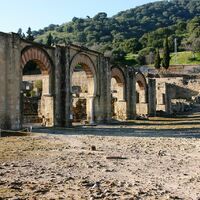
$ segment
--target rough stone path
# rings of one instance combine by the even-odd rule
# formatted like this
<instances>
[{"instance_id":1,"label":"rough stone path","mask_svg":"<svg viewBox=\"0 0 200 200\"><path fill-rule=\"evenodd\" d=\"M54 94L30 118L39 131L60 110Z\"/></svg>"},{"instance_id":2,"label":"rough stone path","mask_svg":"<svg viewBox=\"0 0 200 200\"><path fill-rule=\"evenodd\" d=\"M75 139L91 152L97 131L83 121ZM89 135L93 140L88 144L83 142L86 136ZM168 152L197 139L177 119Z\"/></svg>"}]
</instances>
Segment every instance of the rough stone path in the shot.
<instances>
[{"instance_id":1,"label":"rough stone path","mask_svg":"<svg viewBox=\"0 0 200 200\"><path fill-rule=\"evenodd\" d=\"M24 200L25 199L39 200L54 199L84 200L103 199L149 200L160 199L164 200L169 199L178 199L195 200L200 199L200 139L145 137L139 137L86 136L75 136L39 134L35 136L0 138L0 199ZM96 150L92 150L90 146L95 146ZM113 133L117 130L113 129Z\"/></svg>"}]
</instances>

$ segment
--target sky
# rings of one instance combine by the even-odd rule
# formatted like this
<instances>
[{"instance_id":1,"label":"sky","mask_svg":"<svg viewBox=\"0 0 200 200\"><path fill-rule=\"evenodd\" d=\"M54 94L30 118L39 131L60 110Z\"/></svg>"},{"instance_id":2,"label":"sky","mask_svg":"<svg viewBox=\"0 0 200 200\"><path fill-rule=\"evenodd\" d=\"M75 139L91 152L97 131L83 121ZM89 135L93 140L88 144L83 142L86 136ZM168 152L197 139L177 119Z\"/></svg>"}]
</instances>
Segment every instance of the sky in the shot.
<instances>
[{"instance_id":1,"label":"sky","mask_svg":"<svg viewBox=\"0 0 200 200\"><path fill-rule=\"evenodd\" d=\"M114 15L121 11L136 7L137 6L152 2L159 1L157 0L19 0L15 1L11 0L5 0L1 2L1 8L0 17L1 21L0 26L0 32L17 32L19 28L22 28L23 32L26 32L29 26L33 30L38 30L43 28L51 24L60 24L71 21L74 16L84 18L87 16L93 17L95 15L100 12L106 12L109 17Z\"/></svg>"}]
</instances>

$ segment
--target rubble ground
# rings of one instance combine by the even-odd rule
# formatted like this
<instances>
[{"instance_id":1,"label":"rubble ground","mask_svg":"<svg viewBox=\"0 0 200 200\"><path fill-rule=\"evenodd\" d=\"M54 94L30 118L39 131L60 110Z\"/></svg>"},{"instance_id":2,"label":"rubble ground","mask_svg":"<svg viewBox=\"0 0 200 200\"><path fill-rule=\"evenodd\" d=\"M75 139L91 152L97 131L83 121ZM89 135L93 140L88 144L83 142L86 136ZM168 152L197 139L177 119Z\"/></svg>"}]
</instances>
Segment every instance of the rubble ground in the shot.
<instances>
[{"instance_id":1,"label":"rubble ground","mask_svg":"<svg viewBox=\"0 0 200 200\"><path fill-rule=\"evenodd\" d=\"M197 138L173 138L167 137L163 138L159 137L124 137L84 135L33 134L33 135L22 137L6 137L0 138L0 199L21 199L39 200L48 199L87 200L100 199L111 200L118 199L131 200L178 199L195 200L200 199L200 140ZM117 129L112 129L114 135Z\"/></svg>"}]
</instances>

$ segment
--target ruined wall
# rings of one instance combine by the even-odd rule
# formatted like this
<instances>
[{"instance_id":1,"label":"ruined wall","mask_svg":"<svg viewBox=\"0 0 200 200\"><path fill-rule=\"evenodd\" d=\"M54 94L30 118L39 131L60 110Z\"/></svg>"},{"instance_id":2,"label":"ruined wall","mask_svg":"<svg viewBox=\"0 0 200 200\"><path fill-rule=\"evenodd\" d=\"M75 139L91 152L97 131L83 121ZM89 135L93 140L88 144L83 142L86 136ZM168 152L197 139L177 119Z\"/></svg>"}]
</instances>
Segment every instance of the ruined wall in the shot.
<instances>
[{"instance_id":1,"label":"ruined wall","mask_svg":"<svg viewBox=\"0 0 200 200\"><path fill-rule=\"evenodd\" d=\"M167 112L167 99L170 99L166 97L168 96L166 95L170 95L167 91L167 83L165 83L165 82L158 79L156 79L156 111L162 111Z\"/></svg>"},{"instance_id":2,"label":"ruined wall","mask_svg":"<svg viewBox=\"0 0 200 200\"><path fill-rule=\"evenodd\" d=\"M151 116L156 116L156 80L154 79L148 79L148 115Z\"/></svg>"},{"instance_id":3,"label":"ruined wall","mask_svg":"<svg viewBox=\"0 0 200 200\"><path fill-rule=\"evenodd\" d=\"M2 128L6 126L6 117L7 105L8 107L7 102L7 85L6 81L7 77L7 55L8 57L6 50L7 45L8 41L8 38L5 37L7 36L2 33L0 33L0 73L1 71L0 80L0 115L0 123L1 121L0 127Z\"/></svg>"},{"instance_id":4,"label":"ruined wall","mask_svg":"<svg viewBox=\"0 0 200 200\"><path fill-rule=\"evenodd\" d=\"M21 118L20 111L20 86L22 77L19 75L21 74L20 67L20 58L21 52L19 51L20 47L20 43L19 38L14 35L15 34L10 35L2 33L0 33L0 65L1 73L0 92L1 96L0 101L0 112L1 124L1 128L9 128L16 129L20 128L20 122Z\"/></svg>"},{"instance_id":5,"label":"ruined wall","mask_svg":"<svg viewBox=\"0 0 200 200\"><path fill-rule=\"evenodd\" d=\"M105 58L101 55L99 55L98 60L98 72L97 70L98 77L97 81L98 87L97 97L95 100L95 106L96 112L95 117L98 123L99 122L103 122L101 123L108 122L111 120L111 78L111 67L109 61L109 59Z\"/></svg>"},{"instance_id":6,"label":"ruined wall","mask_svg":"<svg viewBox=\"0 0 200 200\"><path fill-rule=\"evenodd\" d=\"M182 77L172 77L168 78L158 78L156 79L157 85L158 88L160 83L160 85L167 83L171 85L171 98L174 99L188 99L188 100L192 98L192 96L198 96L200 92L200 79L189 79Z\"/></svg>"},{"instance_id":7,"label":"ruined wall","mask_svg":"<svg viewBox=\"0 0 200 200\"><path fill-rule=\"evenodd\" d=\"M189 79L183 79L183 87L184 87L189 90L191 91L190 97L193 96L199 96L200 94L200 79L193 79L187 80Z\"/></svg>"},{"instance_id":8,"label":"ruined wall","mask_svg":"<svg viewBox=\"0 0 200 200\"><path fill-rule=\"evenodd\" d=\"M110 82L109 83L110 76L110 68L109 61L105 58L100 53L92 51L85 49L84 50L77 46L73 45L70 45L66 47L57 47L56 50L57 61L56 59L55 81L56 85L55 90L56 94L55 109L55 113L56 119L55 121L57 126L71 126L72 121L71 116L73 112L72 107L72 88L73 84L71 79L72 71L76 64L81 64L86 65L87 68L84 70L91 70L89 76L93 74L93 79L91 83L86 85L92 88L88 88L90 91L87 96L87 120L90 121L93 117L96 122L104 122L109 120L111 115L111 109ZM83 80L83 84L88 83L88 76L87 80ZM80 84L80 80L76 83ZM75 74L75 80L77 78Z\"/></svg>"},{"instance_id":9,"label":"ruined wall","mask_svg":"<svg viewBox=\"0 0 200 200\"><path fill-rule=\"evenodd\" d=\"M138 103L140 104L136 104L136 109L137 115L147 115L148 113L148 104L146 103Z\"/></svg>"},{"instance_id":10,"label":"ruined wall","mask_svg":"<svg viewBox=\"0 0 200 200\"><path fill-rule=\"evenodd\" d=\"M156 78L156 84L157 96L156 94L157 102L157 110L161 110L166 112L169 114L174 112L179 113L177 112L181 112L185 111L184 106L188 107L191 101L196 98L200 96L199 92L200 90L200 79L196 79L192 78L192 79L187 78L183 77L176 77L160 78Z\"/></svg>"},{"instance_id":11,"label":"ruined wall","mask_svg":"<svg viewBox=\"0 0 200 200\"><path fill-rule=\"evenodd\" d=\"M22 94L21 90L22 84L22 74L21 57L21 53L24 48L33 44L20 39L18 35L13 33L11 34L0 33L0 70L1 74L0 79L0 92L1 96L0 101L0 118L1 122L0 127L8 129L20 129L22 124L22 100L21 96ZM52 83L51 87L53 87L53 78L49 81ZM49 90L52 92L52 88ZM52 73L54 73L52 69Z\"/></svg>"},{"instance_id":12,"label":"ruined wall","mask_svg":"<svg viewBox=\"0 0 200 200\"><path fill-rule=\"evenodd\" d=\"M35 57L39 59L43 55L43 64L48 63L47 65L52 67L50 70L45 71L49 77L43 77L44 89L41 102L43 106L41 107L42 112L48 120L48 125L65 126L70 126L71 124L72 95L71 86L71 64L73 59L78 54L76 62L88 64L90 59L94 67L93 71L95 76L95 82L93 88L95 92L87 97L87 104L89 116L98 122L108 122L111 118L111 66L108 58L106 58L100 53L84 48L73 45L64 46L49 47L24 40L19 38L18 34L8 34L0 33L0 70L1 74L0 79L0 118L1 122L0 127L3 128L20 129L22 126L22 100L21 96L23 93L21 92L22 80L22 60L23 62L23 67L27 62ZM126 68L124 73L127 78L126 87L125 91L126 95L125 101L118 106L120 109L125 110L124 115L129 118L133 117L136 110L135 103L135 84L134 73L131 69ZM22 57L22 52L26 52L26 56Z\"/></svg>"}]
</instances>

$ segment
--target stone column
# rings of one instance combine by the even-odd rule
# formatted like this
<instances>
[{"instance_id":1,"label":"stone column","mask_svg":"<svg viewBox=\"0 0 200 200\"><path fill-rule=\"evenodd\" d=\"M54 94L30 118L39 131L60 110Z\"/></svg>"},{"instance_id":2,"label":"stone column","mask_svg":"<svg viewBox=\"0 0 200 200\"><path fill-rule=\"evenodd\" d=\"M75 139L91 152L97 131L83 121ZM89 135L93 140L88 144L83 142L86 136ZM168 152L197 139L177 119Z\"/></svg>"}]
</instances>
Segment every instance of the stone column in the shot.
<instances>
[{"instance_id":1,"label":"stone column","mask_svg":"<svg viewBox=\"0 0 200 200\"><path fill-rule=\"evenodd\" d=\"M137 96L136 85L136 78L135 71L133 71L132 82L132 98L131 96L132 102L132 118L135 119L136 119L136 100Z\"/></svg>"},{"instance_id":2,"label":"stone column","mask_svg":"<svg viewBox=\"0 0 200 200\"><path fill-rule=\"evenodd\" d=\"M62 121L61 106L61 67L62 69L61 60L61 49L60 47L56 47L55 54L55 105L54 103L55 107L55 126L62 126L62 122L60 121Z\"/></svg>"},{"instance_id":3,"label":"stone column","mask_svg":"<svg viewBox=\"0 0 200 200\"><path fill-rule=\"evenodd\" d=\"M166 84L166 92L165 99L166 97L165 103L166 107L166 111L168 114L172 114L172 107L171 102L170 89L169 84Z\"/></svg>"},{"instance_id":4,"label":"stone column","mask_svg":"<svg viewBox=\"0 0 200 200\"><path fill-rule=\"evenodd\" d=\"M88 100L87 105L87 119L89 123L90 125L91 123L91 125L95 123L94 120L94 115L95 117L94 112L95 112L94 109L94 103L95 97L93 96L89 96L87 100Z\"/></svg>"},{"instance_id":5,"label":"stone column","mask_svg":"<svg viewBox=\"0 0 200 200\"><path fill-rule=\"evenodd\" d=\"M132 100L133 94L132 86L133 82L133 72L131 67L128 67L126 70L126 85L125 83L126 89L126 102L127 100L126 107L126 117L127 119L131 119L133 116L132 114L133 104Z\"/></svg>"},{"instance_id":6,"label":"stone column","mask_svg":"<svg viewBox=\"0 0 200 200\"><path fill-rule=\"evenodd\" d=\"M106 75L107 78L106 83L106 102L104 103L107 103L103 106L105 106L105 121L109 122L110 121L112 117L111 114L112 116L111 111L111 68L110 63L108 59L109 58L103 58L105 59Z\"/></svg>"},{"instance_id":7,"label":"stone column","mask_svg":"<svg viewBox=\"0 0 200 200\"><path fill-rule=\"evenodd\" d=\"M148 112L149 116L156 116L156 80L154 79L148 79L148 95L149 93L148 98Z\"/></svg>"},{"instance_id":8,"label":"stone column","mask_svg":"<svg viewBox=\"0 0 200 200\"><path fill-rule=\"evenodd\" d=\"M8 42L5 48L6 57L6 68L7 78L6 82L7 88L7 108L6 112L7 112L5 117L6 119L7 128L16 129L20 129L22 126L21 116L22 114L20 106L21 102L20 94L21 88L22 77L21 62L21 54L20 39L18 35L13 33L11 35L7 35L7 42Z\"/></svg>"},{"instance_id":9,"label":"stone column","mask_svg":"<svg viewBox=\"0 0 200 200\"><path fill-rule=\"evenodd\" d=\"M50 95L50 75L43 75L42 78L42 95L46 96L44 95Z\"/></svg>"},{"instance_id":10,"label":"stone column","mask_svg":"<svg viewBox=\"0 0 200 200\"><path fill-rule=\"evenodd\" d=\"M100 55L99 58L99 63L98 70L99 68L98 79L98 87L99 89L97 95L95 99L95 115L96 119L99 123L103 123L108 122L111 118L111 69L110 64L108 59Z\"/></svg>"},{"instance_id":11,"label":"stone column","mask_svg":"<svg viewBox=\"0 0 200 200\"><path fill-rule=\"evenodd\" d=\"M66 47L65 52L65 66L64 64L65 68L65 86L66 88L64 92L65 94L65 118L64 116L65 121L65 125L66 127L70 127L72 126L71 111L72 101L71 84L71 79L70 75L71 77L70 68L73 66L70 66L70 46L68 47Z\"/></svg>"}]
</instances>

